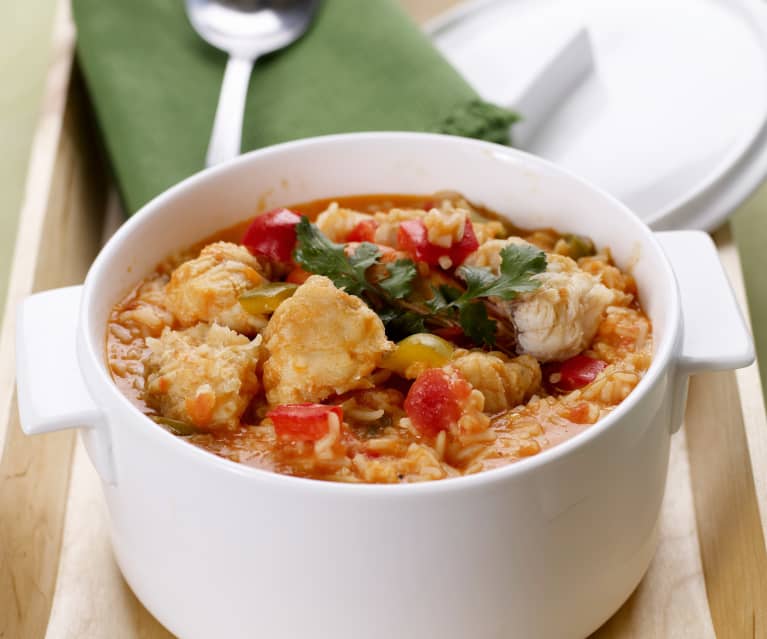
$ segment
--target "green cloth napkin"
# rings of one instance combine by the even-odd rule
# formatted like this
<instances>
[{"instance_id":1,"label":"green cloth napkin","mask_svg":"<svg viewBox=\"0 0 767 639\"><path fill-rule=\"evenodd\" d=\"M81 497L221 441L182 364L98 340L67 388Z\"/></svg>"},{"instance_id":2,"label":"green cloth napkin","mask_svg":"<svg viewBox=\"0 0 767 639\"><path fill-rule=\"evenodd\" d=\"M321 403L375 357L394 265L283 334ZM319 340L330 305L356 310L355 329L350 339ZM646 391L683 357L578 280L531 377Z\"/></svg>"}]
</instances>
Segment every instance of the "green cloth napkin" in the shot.
<instances>
[{"instance_id":1,"label":"green cloth napkin","mask_svg":"<svg viewBox=\"0 0 767 639\"><path fill-rule=\"evenodd\" d=\"M480 101L466 81L445 61L394 0L325 0L310 31L292 46L256 62L247 100L242 151L300 138L333 133L372 130L439 131L507 143L509 126L517 117L511 112ZM165 188L202 169L227 56L203 42L188 23L181 0L73 0L73 10L78 33L78 56L127 212L132 213Z\"/></svg>"}]
</instances>

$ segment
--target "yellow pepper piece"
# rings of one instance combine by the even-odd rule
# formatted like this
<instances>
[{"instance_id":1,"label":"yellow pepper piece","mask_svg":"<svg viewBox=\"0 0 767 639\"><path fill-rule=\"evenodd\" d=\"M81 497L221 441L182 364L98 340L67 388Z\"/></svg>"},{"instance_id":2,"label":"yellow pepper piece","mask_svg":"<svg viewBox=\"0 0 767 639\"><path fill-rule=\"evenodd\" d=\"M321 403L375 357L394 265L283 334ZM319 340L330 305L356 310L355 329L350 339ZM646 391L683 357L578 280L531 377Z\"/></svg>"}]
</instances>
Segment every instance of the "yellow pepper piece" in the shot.
<instances>
[{"instance_id":1,"label":"yellow pepper piece","mask_svg":"<svg viewBox=\"0 0 767 639\"><path fill-rule=\"evenodd\" d=\"M267 283L260 287L249 291L243 294L239 299L240 305L248 312L252 314L262 314L274 312L281 303L293 295L299 285L283 282L275 282L273 283Z\"/></svg>"},{"instance_id":2,"label":"yellow pepper piece","mask_svg":"<svg viewBox=\"0 0 767 639\"><path fill-rule=\"evenodd\" d=\"M397 343L395 349L384 357L381 367L395 372L410 379L427 368L435 368L443 366L451 360L455 347L448 341L436 335L429 333L419 333L411 335Z\"/></svg>"}]
</instances>

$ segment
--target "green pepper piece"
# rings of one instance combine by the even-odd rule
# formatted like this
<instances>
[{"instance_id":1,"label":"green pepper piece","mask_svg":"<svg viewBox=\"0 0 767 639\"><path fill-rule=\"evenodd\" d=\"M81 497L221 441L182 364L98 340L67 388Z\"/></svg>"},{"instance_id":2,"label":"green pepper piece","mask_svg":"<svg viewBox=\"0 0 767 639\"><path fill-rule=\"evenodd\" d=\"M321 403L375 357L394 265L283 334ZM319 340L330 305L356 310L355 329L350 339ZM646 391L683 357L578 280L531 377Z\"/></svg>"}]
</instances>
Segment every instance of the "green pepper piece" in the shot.
<instances>
[{"instance_id":1,"label":"green pepper piece","mask_svg":"<svg viewBox=\"0 0 767 639\"><path fill-rule=\"evenodd\" d=\"M298 287L296 284L281 282L273 282L247 292L242 295L239 299L241 306L249 313L258 315L274 312L281 303L293 295Z\"/></svg>"},{"instance_id":2,"label":"green pepper piece","mask_svg":"<svg viewBox=\"0 0 767 639\"><path fill-rule=\"evenodd\" d=\"M163 426L176 436L188 436L198 434L204 431L192 425L180 420L159 416L150 416L151 419L157 423Z\"/></svg>"},{"instance_id":3,"label":"green pepper piece","mask_svg":"<svg viewBox=\"0 0 767 639\"><path fill-rule=\"evenodd\" d=\"M581 235L571 234L566 234L563 237L568 246L569 257L575 260L584 257L595 255L596 251L593 241L589 238Z\"/></svg>"}]
</instances>

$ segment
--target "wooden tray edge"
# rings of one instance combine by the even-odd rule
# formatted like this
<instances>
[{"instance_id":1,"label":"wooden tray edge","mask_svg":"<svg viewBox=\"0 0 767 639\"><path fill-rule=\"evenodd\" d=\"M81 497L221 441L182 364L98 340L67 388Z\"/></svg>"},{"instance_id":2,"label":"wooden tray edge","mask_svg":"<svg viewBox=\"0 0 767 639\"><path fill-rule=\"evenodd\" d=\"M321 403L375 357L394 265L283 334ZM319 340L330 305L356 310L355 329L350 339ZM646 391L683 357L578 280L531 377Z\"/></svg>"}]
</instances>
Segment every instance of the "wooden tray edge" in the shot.
<instances>
[{"instance_id":1,"label":"wooden tray edge","mask_svg":"<svg viewBox=\"0 0 767 639\"><path fill-rule=\"evenodd\" d=\"M73 69L75 34L67 0L59 0L53 30L52 53L39 120L32 146L24 200L20 216L0 338L0 444L0 628L0 637L44 637L56 582L75 438L73 431L26 438L19 427L15 395L14 343L17 304L32 292L81 282L100 246L100 225L106 181L103 163L99 161L85 105L84 91ZM46 241L53 236L58 242Z\"/></svg>"}]
</instances>

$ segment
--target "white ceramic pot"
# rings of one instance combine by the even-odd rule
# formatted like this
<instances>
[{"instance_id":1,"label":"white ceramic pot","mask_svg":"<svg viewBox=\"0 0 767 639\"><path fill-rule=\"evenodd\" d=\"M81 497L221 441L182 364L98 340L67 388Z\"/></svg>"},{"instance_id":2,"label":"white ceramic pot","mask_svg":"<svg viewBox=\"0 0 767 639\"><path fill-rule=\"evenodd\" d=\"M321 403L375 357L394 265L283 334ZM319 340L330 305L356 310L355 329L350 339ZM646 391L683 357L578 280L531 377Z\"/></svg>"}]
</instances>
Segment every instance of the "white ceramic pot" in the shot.
<instances>
[{"instance_id":1,"label":"white ceramic pot","mask_svg":"<svg viewBox=\"0 0 767 639\"><path fill-rule=\"evenodd\" d=\"M367 133L303 140L257 151L191 178L155 199L120 229L98 256L83 286L34 295L20 308L18 324L18 396L23 428L29 434L79 426L101 479L110 515L113 546L123 574L140 600L171 632L188 639L220 637L416 639L581 638L593 631L621 605L641 579L653 555L671 436L680 424L689 373L699 370L739 367L753 361L751 342L709 237L699 232L653 233L619 202L551 164L512 149L466 139L413 133ZM635 273L644 309L652 319L655 347L653 364L635 391L608 417L571 440L516 464L472 476L414 485L344 485L278 475L222 460L173 436L142 415L113 385L105 361L105 325L111 307L167 254L266 208L332 196L368 193L426 194L443 189L456 190L525 227L549 227L585 234L612 249L617 263Z\"/></svg>"}]
</instances>

